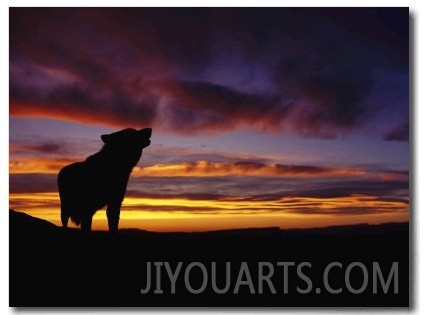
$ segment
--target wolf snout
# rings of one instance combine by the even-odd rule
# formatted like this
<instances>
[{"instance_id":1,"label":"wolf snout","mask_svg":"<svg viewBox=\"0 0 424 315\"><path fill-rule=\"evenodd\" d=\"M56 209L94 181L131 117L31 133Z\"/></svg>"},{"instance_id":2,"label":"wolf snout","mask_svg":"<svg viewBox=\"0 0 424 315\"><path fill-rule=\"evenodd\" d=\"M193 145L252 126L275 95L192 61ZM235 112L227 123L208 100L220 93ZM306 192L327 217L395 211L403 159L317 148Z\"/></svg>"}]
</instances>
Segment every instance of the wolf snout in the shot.
<instances>
[{"instance_id":1,"label":"wolf snout","mask_svg":"<svg viewBox=\"0 0 424 315\"><path fill-rule=\"evenodd\" d=\"M143 148L144 148L150 145L151 143L150 138L152 134L152 129L150 128L145 128L138 131L138 132L141 139Z\"/></svg>"},{"instance_id":2,"label":"wolf snout","mask_svg":"<svg viewBox=\"0 0 424 315\"><path fill-rule=\"evenodd\" d=\"M140 135L141 134L144 139L149 139L151 137L152 133L152 129L150 128L146 128L139 130Z\"/></svg>"}]
</instances>

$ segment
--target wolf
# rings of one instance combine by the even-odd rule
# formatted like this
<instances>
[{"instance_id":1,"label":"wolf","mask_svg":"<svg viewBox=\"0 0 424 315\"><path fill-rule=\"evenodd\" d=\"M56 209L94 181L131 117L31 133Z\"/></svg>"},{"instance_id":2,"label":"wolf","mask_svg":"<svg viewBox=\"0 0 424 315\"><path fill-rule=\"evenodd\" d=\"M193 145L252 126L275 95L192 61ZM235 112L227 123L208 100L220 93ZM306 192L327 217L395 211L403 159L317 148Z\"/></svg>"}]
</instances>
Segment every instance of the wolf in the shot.
<instances>
[{"instance_id":1,"label":"wolf","mask_svg":"<svg viewBox=\"0 0 424 315\"><path fill-rule=\"evenodd\" d=\"M91 232L92 218L98 209L108 206L106 210L109 232L117 233L119 221L121 204L124 198L131 171L141 158L143 149L149 146L151 142L152 128L138 130L127 128L114 133L101 135L104 145L100 151L88 157L85 161L73 163L62 168L58 174L57 181L61 206L61 221L64 228L68 226L69 218L84 231Z\"/></svg>"}]
</instances>

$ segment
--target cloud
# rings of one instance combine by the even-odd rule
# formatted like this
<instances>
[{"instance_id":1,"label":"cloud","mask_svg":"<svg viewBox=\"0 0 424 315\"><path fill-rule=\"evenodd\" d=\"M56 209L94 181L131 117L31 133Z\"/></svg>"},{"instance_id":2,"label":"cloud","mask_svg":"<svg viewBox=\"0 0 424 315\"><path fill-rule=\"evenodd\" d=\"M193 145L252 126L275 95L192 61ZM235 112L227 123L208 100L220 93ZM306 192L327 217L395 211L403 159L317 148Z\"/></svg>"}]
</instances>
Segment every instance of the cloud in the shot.
<instances>
[{"instance_id":1,"label":"cloud","mask_svg":"<svg viewBox=\"0 0 424 315\"><path fill-rule=\"evenodd\" d=\"M31 83L26 83L24 79L21 80L12 73L10 88L10 114L14 116L35 117L43 117L74 121L84 123L115 126L147 126L153 123L156 112L155 107L156 103L155 96L148 93L141 94L137 91L126 92L119 86L108 87L103 85L94 86L87 82L82 82L64 85L58 85L54 78L44 78L46 87L31 86ZM43 73L36 72L30 75L35 77L36 82L43 78ZM29 72L39 70L29 69Z\"/></svg>"},{"instance_id":2,"label":"cloud","mask_svg":"<svg viewBox=\"0 0 424 315\"><path fill-rule=\"evenodd\" d=\"M409 185L408 180L399 180L397 179L389 181L381 181L373 179L366 179L362 180L347 180L334 183L328 182L317 186L321 188L314 187L309 184L305 188L295 192L296 196L319 198L323 198L346 197L352 195L362 195L375 196L387 198L391 197L399 201L399 200L406 201L409 197Z\"/></svg>"},{"instance_id":3,"label":"cloud","mask_svg":"<svg viewBox=\"0 0 424 315\"><path fill-rule=\"evenodd\" d=\"M54 174L58 174L61 168L69 164L76 162L77 160L71 157L69 158L59 157L55 158L39 157L14 157L9 160L9 174L29 174L33 173Z\"/></svg>"},{"instance_id":4,"label":"cloud","mask_svg":"<svg viewBox=\"0 0 424 315\"><path fill-rule=\"evenodd\" d=\"M367 60L357 56L355 50L351 50L350 44L346 46L329 42L327 47L317 47L317 51L306 54L301 52L297 55L287 57L283 56L274 70L274 78L283 88L283 93L291 102L291 112L288 120L290 130L306 136L329 138L349 132L361 126L362 120L369 115L368 108L364 102L371 90L374 82L372 75L372 67Z\"/></svg>"},{"instance_id":5,"label":"cloud","mask_svg":"<svg viewBox=\"0 0 424 315\"><path fill-rule=\"evenodd\" d=\"M122 205L122 211L143 211L144 215L148 212L152 213L165 212L168 216L174 212L184 219L184 215L208 214L217 215L239 215L284 214L334 216L347 216L358 215L408 213L409 207L404 200L384 200L374 196L351 195L344 197L321 198L311 197L285 197L273 200L212 199L192 199L183 197L177 198L163 198L159 199L146 197L126 197ZM10 205L16 209L35 210L48 210L59 216L60 201L57 193L45 193L34 192L30 193L10 193Z\"/></svg>"},{"instance_id":6,"label":"cloud","mask_svg":"<svg viewBox=\"0 0 424 315\"><path fill-rule=\"evenodd\" d=\"M178 176L191 177L195 176L204 177L228 176L232 175L249 176L280 177L356 177L367 175L364 170L357 168L336 168L315 166L301 165L266 164L258 162L252 161L224 162L197 161L171 165L159 164L143 168L136 167L133 172L133 176L168 177L166 176L174 177Z\"/></svg>"},{"instance_id":7,"label":"cloud","mask_svg":"<svg viewBox=\"0 0 424 315\"><path fill-rule=\"evenodd\" d=\"M147 185L159 188L165 182L163 188L167 190L167 177L173 189L177 189L174 178L180 178L180 188L193 184L196 189L204 190L208 186L217 182L221 182L221 178L235 178L226 183L236 183L240 185L246 182L243 178L256 178L263 179L273 184L270 186L260 183L270 191L275 189L272 185L280 186L285 183L281 180L312 180L337 179L344 180L344 185L334 187L330 194L333 195L343 188L346 182L351 179L378 180L378 182L386 182L390 183L398 181L407 183L409 179L409 172L386 170L375 171L357 167L329 167L309 165L291 165L275 163L266 163L259 161L238 161L233 158L226 158L222 156L223 161L216 162L212 161L201 161L181 162L177 164L152 164L148 166L135 166L131 174L130 182L139 179L149 178L153 180ZM86 159L81 156L69 156L64 155L50 156L12 156L9 161L9 174L52 174L57 175L61 168L69 164ZM195 187L201 178L205 178L206 182L201 186ZM363 191L361 187L354 186L352 189L363 192L370 188L366 187ZM274 177L278 182L268 181ZM35 145L35 150L40 150L39 146ZM293 183L289 181L288 186L292 187ZM40 149L45 150L44 145ZM255 181L254 186L259 185ZM378 189L379 183L374 189ZM251 187L245 187L250 191ZM155 181L156 177L160 179ZM354 181L352 185L356 185ZM159 183L159 187L155 184Z\"/></svg>"},{"instance_id":8,"label":"cloud","mask_svg":"<svg viewBox=\"0 0 424 315\"><path fill-rule=\"evenodd\" d=\"M23 174L9 174L9 190L10 194L18 194L41 193L46 193L57 192L57 176L52 174L48 174L34 173L32 174L27 173Z\"/></svg>"},{"instance_id":9,"label":"cloud","mask_svg":"<svg viewBox=\"0 0 424 315\"><path fill-rule=\"evenodd\" d=\"M348 197L352 195L375 196L383 200L391 199L401 202L409 201L409 183L408 179L381 180L377 178L359 178L355 179L337 178L301 178L253 177L224 176L226 177L139 177L131 178L128 187L128 196L136 198L180 198L198 200L224 200L255 201L276 201L282 198L317 198L323 200L330 198L337 198Z\"/></svg>"},{"instance_id":10,"label":"cloud","mask_svg":"<svg viewBox=\"0 0 424 315\"><path fill-rule=\"evenodd\" d=\"M267 164L273 163L272 159L264 153L263 154L257 153L234 153L215 151L211 151L204 148L199 149L191 147L165 146L159 143L160 144L153 143L149 148L149 154L143 155L142 159L142 167L151 166L157 164L159 160L162 164L171 165L197 161L220 162L229 162L252 161Z\"/></svg>"},{"instance_id":11,"label":"cloud","mask_svg":"<svg viewBox=\"0 0 424 315\"><path fill-rule=\"evenodd\" d=\"M178 199L179 203L174 200L161 200L162 203L158 203L155 199L141 199L138 205L136 199L132 200L131 204L124 204L124 209L135 211L139 210L150 211L184 212L192 214L234 214L238 215L249 214L278 213L283 213L319 215L342 216L377 214L383 214L399 212L407 213L409 209L408 204L402 200L381 200L373 196L365 196L355 195L344 197L336 197L327 199L313 198L314 197L300 198L286 197L282 199L274 201L264 200L259 201L239 200L214 200L210 202L204 200L186 199Z\"/></svg>"},{"instance_id":12,"label":"cloud","mask_svg":"<svg viewBox=\"0 0 424 315\"><path fill-rule=\"evenodd\" d=\"M381 201L376 205L377 198L372 196L350 196L346 197L339 197L324 199L309 197L305 198L295 197L287 197L277 200L246 200L234 199L214 200L208 203L204 200L182 199L180 204L175 204L175 200L169 200L169 205L157 205L155 201L145 204L142 203L138 209L137 205L133 210L142 209L146 210L156 204L155 211L180 211L194 213L203 213L230 214L241 215L246 214L279 213L311 214L328 215L344 215L361 214L392 213L398 211L407 212L409 207L402 201Z\"/></svg>"},{"instance_id":13,"label":"cloud","mask_svg":"<svg viewBox=\"0 0 424 315\"><path fill-rule=\"evenodd\" d=\"M384 116L372 110L373 105L365 101L380 78L373 75L374 68L383 67L394 73L408 73L408 11L368 8L344 10L340 9L240 8L214 8L194 9L176 8L10 8L10 112L12 116L46 117L115 127L150 126L159 130L189 135L224 132L242 128L266 132L293 133L308 137L331 138L358 131L366 120L374 120L376 129ZM400 101L401 111L408 111L407 100ZM380 88L379 93L384 97L386 91ZM403 137L395 134L386 138Z\"/></svg>"},{"instance_id":14,"label":"cloud","mask_svg":"<svg viewBox=\"0 0 424 315\"><path fill-rule=\"evenodd\" d=\"M355 215L409 213L409 187L408 172L391 172L383 170L379 173L372 172L357 176L329 176L326 168L315 166L303 166L269 165L256 162L212 163L207 162L191 163L190 168L191 176L171 176L165 177L139 176L131 176L122 210L152 212L172 212L180 214L210 214L241 215L272 213L285 213L302 215L350 216ZM65 163L51 158L51 164L42 162L43 169L32 163L22 168L23 173L13 172L9 175L10 205L19 209L52 209L59 212L59 202L57 190L57 163ZM343 172L346 170L334 168L332 172ZM28 173L34 171L42 171L45 173Z\"/></svg>"},{"instance_id":15,"label":"cloud","mask_svg":"<svg viewBox=\"0 0 424 315\"><path fill-rule=\"evenodd\" d=\"M19 154L38 153L50 155L55 154L65 154L69 153L68 148L63 143L53 142L48 141L41 143L18 143L14 142L9 144L9 150L10 154Z\"/></svg>"},{"instance_id":16,"label":"cloud","mask_svg":"<svg viewBox=\"0 0 424 315\"><path fill-rule=\"evenodd\" d=\"M385 141L408 141L409 139L409 123L406 123L396 126L387 133L384 138Z\"/></svg>"},{"instance_id":17,"label":"cloud","mask_svg":"<svg viewBox=\"0 0 424 315\"><path fill-rule=\"evenodd\" d=\"M409 197L409 181L407 176L387 179L382 179L378 176L370 177L347 178L343 177L303 177L299 176L285 177L251 176L230 176L188 177L149 177L145 176L139 177L131 176L128 184L127 197L144 198L181 198L197 200L209 200L274 201L285 197L316 198L322 199L344 197L359 195L376 196L385 200L390 199L407 201ZM10 193L41 192L57 192L57 172L49 173L10 173L9 178Z\"/></svg>"},{"instance_id":18,"label":"cloud","mask_svg":"<svg viewBox=\"0 0 424 315\"><path fill-rule=\"evenodd\" d=\"M279 95L264 95L240 92L225 86L201 81L178 81L162 86L161 91L169 101L165 111L164 125L172 129L188 134L195 130L210 132L220 132L237 128L256 127L263 130L268 129L276 131L281 129L281 123L289 109L281 105L281 101Z\"/></svg>"}]
</instances>

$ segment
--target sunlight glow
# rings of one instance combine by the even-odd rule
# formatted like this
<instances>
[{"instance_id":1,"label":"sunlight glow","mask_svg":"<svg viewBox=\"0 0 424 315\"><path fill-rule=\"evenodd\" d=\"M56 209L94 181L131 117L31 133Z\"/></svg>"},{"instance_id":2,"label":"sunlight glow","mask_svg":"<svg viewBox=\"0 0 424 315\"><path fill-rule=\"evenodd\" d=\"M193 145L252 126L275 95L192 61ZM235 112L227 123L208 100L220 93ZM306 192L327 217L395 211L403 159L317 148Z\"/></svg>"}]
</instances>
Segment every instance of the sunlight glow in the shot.
<instances>
[{"instance_id":1,"label":"sunlight glow","mask_svg":"<svg viewBox=\"0 0 424 315\"><path fill-rule=\"evenodd\" d=\"M378 223L398 221L409 221L409 206L407 202L379 200L372 196L354 195L349 197L329 198L309 198L287 197L270 201L230 200L197 200L181 199L125 198L121 210L120 228L136 228L154 231L201 231L253 227L263 227L276 226L282 228L301 228L334 225L362 223ZM58 193L41 193L27 194L11 193L10 198L10 208L47 220L60 226L60 205ZM100 210L93 218L93 229L107 230L107 221L105 211Z\"/></svg>"}]
</instances>

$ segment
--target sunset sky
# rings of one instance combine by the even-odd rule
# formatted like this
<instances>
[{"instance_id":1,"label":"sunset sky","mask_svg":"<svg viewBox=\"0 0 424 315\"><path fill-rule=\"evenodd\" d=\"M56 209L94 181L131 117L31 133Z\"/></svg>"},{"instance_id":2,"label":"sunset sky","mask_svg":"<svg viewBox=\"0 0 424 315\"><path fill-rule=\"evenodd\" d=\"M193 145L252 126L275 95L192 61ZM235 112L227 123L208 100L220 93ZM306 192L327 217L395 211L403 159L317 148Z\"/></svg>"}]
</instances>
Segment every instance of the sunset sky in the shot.
<instances>
[{"instance_id":1,"label":"sunset sky","mask_svg":"<svg viewBox=\"0 0 424 315\"><path fill-rule=\"evenodd\" d=\"M57 172L65 165L82 160L102 147L101 135L125 128L153 128L152 142L131 175L121 213L120 228L136 228L157 231L199 231L234 228L265 227L297 228L347 224L409 221L409 8L233 8L177 8L10 8L9 107L9 202L11 208L60 224L60 205L56 183ZM101 210L94 216L93 229L107 229L105 210Z\"/></svg>"}]
</instances>

